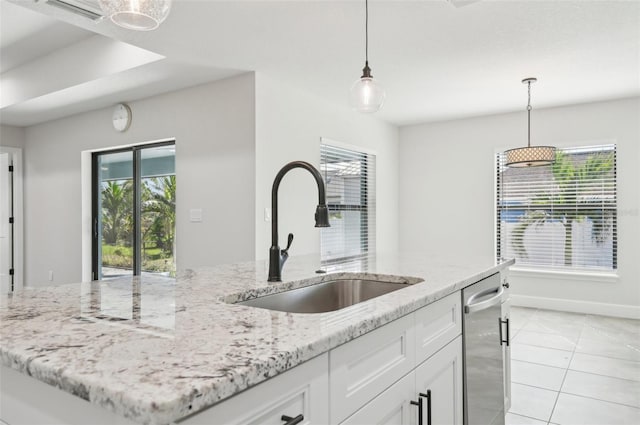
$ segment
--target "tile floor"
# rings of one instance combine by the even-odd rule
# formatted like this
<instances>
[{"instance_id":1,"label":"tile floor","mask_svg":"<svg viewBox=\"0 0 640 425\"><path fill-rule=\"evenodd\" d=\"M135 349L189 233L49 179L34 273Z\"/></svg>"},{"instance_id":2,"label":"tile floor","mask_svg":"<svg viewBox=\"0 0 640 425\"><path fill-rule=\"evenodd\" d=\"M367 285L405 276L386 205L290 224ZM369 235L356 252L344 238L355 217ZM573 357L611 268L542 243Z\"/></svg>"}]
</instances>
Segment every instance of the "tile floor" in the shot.
<instances>
[{"instance_id":1,"label":"tile floor","mask_svg":"<svg viewBox=\"0 0 640 425\"><path fill-rule=\"evenodd\" d=\"M512 351L512 405L506 419L507 425L616 425L621 424L640 425L640 320L635 320L517 307L512 307L511 313Z\"/></svg>"}]
</instances>

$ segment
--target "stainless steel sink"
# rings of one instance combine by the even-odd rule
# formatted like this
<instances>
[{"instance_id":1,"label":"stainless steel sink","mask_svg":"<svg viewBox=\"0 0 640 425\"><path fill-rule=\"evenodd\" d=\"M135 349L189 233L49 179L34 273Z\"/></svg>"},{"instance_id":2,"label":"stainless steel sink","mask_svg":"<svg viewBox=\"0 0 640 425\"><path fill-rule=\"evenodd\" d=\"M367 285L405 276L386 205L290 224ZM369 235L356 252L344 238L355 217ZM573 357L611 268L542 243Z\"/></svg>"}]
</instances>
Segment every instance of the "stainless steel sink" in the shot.
<instances>
[{"instance_id":1,"label":"stainless steel sink","mask_svg":"<svg viewBox=\"0 0 640 425\"><path fill-rule=\"evenodd\" d=\"M285 312L300 313L318 313L338 310L409 286L411 283L399 283L357 279L342 279L322 283L239 302L237 304Z\"/></svg>"}]
</instances>

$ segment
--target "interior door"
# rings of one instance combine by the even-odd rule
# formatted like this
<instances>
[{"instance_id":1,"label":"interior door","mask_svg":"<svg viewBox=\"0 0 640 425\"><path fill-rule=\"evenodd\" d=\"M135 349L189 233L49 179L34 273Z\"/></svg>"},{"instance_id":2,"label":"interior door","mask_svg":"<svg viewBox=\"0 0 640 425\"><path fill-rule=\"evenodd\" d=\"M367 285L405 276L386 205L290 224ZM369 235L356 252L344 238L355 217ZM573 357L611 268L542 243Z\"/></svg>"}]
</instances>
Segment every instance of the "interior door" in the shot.
<instances>
[{"instance_id":1,"label":"interior door","mask_svg":"<svg viewBox=\"0 0 640 425\"><path fill-rule=\"evenodd\" d=\"M1 293L5 294L12 291L12 277L9 272L12 267L13 247L13 240L12 227L9 222L12 212L12 180L9 170L10 160L10 153L1 153L0 156L0 289Z\"/></svg>"}]
</instances>

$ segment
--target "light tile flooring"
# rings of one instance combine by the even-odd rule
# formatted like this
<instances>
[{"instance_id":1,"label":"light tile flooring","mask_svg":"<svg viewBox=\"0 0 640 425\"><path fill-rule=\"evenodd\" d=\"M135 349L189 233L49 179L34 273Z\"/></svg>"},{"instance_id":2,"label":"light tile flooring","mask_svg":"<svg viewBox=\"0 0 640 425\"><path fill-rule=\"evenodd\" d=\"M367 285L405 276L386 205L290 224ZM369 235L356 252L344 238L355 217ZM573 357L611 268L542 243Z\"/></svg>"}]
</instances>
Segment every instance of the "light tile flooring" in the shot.
<instances>
[{"instance_id":1,"label":"light tile flooring","mask_svg":"<svg viewBox=\"0 0 640 425\"><path fill-rule=\"evenodd\" d=\"M507 425L616 425L621 424L640 425L640 320L634 320L516 307L512 307L511 314L512 352L512 405L506 419Z\"/></svg>"}]
</instances>

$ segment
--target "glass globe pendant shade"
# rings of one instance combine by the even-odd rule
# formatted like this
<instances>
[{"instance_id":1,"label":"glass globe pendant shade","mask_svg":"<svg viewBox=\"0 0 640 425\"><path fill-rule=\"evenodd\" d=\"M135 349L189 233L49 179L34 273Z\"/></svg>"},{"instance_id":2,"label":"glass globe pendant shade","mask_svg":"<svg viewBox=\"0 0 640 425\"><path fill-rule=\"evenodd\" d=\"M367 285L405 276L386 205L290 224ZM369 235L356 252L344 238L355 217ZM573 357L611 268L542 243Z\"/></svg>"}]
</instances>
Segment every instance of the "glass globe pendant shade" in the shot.
<instances>
[{"instance_id":1,"label":"glass globe pendant shade","mask_svg":"<svg viewBox=\"0 0 640 425\"><path fill-rule=\"evenodd\" d=\"M350 90L350 105L359 112L372 113L381 109L385 99L385 91L379 83L370 76L363 76L353 84Z\"/></svg>"},{"instance_id":2,"label":"glass globe pendant shade","mask_svg":"<svg viewBox=\"0 0 640 425\"><path fill-rule=\"evenodd\" d=\"M101 8L106 15L117 25L131 30L148 31L156 29L168 16L171 6L171 0L99 0Z\"/></svg>"}]
</instances>

